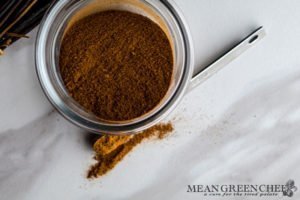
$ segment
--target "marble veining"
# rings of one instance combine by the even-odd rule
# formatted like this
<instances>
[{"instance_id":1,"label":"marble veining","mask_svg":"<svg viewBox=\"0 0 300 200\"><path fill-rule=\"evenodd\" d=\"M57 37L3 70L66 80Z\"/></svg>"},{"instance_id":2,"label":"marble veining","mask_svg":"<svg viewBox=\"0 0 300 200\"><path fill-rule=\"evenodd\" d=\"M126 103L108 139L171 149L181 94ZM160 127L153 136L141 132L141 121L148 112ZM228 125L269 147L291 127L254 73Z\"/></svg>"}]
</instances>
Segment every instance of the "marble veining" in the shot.
<instances>
[{"instance_id":1,"label":"marble veining","mask_svg":"<svg viewBox=\"0 0 300 200\"><path fill-rule=\"evenodd\" d=\"M197 67L195 71L220 53L235 41L240 39L256 26L264 24L269 35L260 44L232 63L209 80L188 94L182 102L166 120L174 122L175 130L171 136L162 141L149 141L139 146L113 170L105 176L95 180L86 180L86 173L90 164L94 162L92 158L93 154L89 140L91 134L75 126L59 115L46 99L40 87L34 71L34 40L37 31L30 33L31 39L20 41L10 47L0 59L0 200L91 199L150 199L250 199L300 199L300 191L294 193L293 197L204 197L200 194L187 192L187 184L285 184L289 179L293 179L300 190L300 137L299 133L300 127L300 62L299 58L300 46L300 14L298 10L300 2L296 0L286 1L278 0L236 1L176 0L190 25L194 41Z\"/></svg>"}]
</instances>

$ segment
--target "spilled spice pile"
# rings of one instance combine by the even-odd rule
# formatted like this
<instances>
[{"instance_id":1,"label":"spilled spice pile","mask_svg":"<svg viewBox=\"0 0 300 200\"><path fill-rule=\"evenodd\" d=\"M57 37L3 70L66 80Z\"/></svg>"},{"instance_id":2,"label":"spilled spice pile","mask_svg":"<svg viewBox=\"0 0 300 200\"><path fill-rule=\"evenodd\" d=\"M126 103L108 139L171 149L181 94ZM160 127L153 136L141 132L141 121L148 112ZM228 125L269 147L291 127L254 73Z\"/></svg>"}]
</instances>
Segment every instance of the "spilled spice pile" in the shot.
<instances>
[{"instance_id":1,"label":"spilled spice pile","mask_svg":"<svg viewBox=\"0 0 300 200\"><path fill-rule=\"evenodd\" d=\"M106 135L97 140L94 145L95 158L98 162L89 169L87 177L90 178L96 178L105 174L116 166L132 149L145 140L151 138L162 139L166 136L173 131L173 127L171 123L165 124L159 124L140 133L136 135L120 136L110 136Z\"/></svg>"},{"instance_id":2,"label":"spilled spice pile","mask_svg":"<svg viewBox=\"0 0 300 200\"><path fill-rule=\"evenodd\" d=\"M80 105L100 118L106 120L117 121L130 120L141 116L152 110L163 98L166 94L170 86L173 69L173 57L172 50L169 39L163 30L155 23L146 17L126 11L114 11L110 10L94 14L80 20L73 25L66 33L63 39L60 54L60 66L61 76L69 93Z\"/></svg>"}]
</instances>

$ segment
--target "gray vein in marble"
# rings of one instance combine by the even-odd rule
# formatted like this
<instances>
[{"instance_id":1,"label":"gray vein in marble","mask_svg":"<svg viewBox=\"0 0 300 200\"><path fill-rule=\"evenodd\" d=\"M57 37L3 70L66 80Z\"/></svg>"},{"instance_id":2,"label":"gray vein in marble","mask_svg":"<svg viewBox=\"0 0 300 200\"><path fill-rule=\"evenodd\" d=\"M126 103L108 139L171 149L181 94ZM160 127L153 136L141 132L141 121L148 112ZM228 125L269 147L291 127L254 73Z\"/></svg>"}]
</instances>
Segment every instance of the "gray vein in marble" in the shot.
<instances>
[{"instance_id":1,"label":"gray vein in marble","mask_svg":"<svg viewBox=\"0 0 300 200\"><path fill-rule=\"evenodd\" d=\"M11 130L0 133L0 158L1 162L0 169L0 194L5 195L1 198L8 199L16 199L30 188L46 164L51 161L51 157L52 153L51 149L55 148L62 136L61 132L51 130L55 129L57 113L54 110L45 116L17 130ZM13 184L13 188L11 188Z\"/></svg>"},{"instance_id":2,"label":"gray vein in marble","mask_svg":"<svg viewBox=\"0 0 300 200\"><path fill-rule=\"evenodd\" d=\"M291 75L282 80L264 85L252 91L234 104L225 112L224 116L184 147L172 154L175 155L168 160L169 165L159 171L160 175L154 183L148 187L129 197L126 199L195 199L194 195L184 195L182 189L189 184L240 184L244 183L253 184L267 183L274 184L283 184L291 178L300 183L300 169L294 166L300 166L300 161L298 158L300 151L299 140L300 120L299 118L292 122L287 119L296 112L300 113L300 106L299 102L300 96L299 84L300 76ZM272 119L269 127L265 127L266 121ZM239 199L254 199L251 197L242 197ZM223 197L213 199L228 199ZM295 197L300 197L298 192ZM279 112L273 118L274 113ZM252 166L255 168L248 168Z\"/></svg>"}]
</instances>

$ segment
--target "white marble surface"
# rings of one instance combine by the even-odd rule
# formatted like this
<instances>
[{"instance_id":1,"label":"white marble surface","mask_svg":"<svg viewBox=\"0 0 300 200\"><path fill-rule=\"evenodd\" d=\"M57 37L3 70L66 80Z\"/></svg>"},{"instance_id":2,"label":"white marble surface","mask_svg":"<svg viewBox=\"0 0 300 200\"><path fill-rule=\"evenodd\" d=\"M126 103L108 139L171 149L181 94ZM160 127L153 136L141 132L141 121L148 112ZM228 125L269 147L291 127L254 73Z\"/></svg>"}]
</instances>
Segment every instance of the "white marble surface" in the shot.
<instances>
[{"instance_id":1,"label":"white marble surface","mask_svg":"<svg viewBox=\"0 0 300 200\"><path fill-rule=\"evenodd\" d=\"M264 25L269 35L259 44L188 95L180 105L167 120L173 120L176 130L173 135L163 141L150 141L140 146L106 176L93 181L85 180L86 171L92 162L92 151L87 142L88 134L71 124L54 111L42 92L35 74L33 53L35 32L30 34L31 39L20 41L7 50L5 55L0 60L0 199L7 200L24 199L28 200L77 199L144 199L204 199L201 194L186 194L187 184L233 184L237 183L256 184L262 183L273 184L282 184L293 178L300 189L300 100L300 0L259 0L247 1L229 0L225 1L209 0L176 0L190 24L195 46L196 63L198 67L206 65L234 43L241 39L258 26ZM300 199L300 191L290 198L283 199ZM249 198L248 199L280 199L282 198ZM238 198L231 197L227 199L247 199L246 197Z\"/></svg>"}]
</instances>

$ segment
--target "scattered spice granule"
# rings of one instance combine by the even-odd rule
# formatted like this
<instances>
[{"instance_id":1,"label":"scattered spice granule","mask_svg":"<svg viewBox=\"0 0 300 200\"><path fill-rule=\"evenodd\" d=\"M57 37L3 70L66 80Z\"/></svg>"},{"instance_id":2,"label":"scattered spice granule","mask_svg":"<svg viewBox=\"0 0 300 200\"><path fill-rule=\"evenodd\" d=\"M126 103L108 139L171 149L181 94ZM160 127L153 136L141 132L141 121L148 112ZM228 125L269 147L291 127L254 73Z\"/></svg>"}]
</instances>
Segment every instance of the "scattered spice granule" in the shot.
<instances>
[{"instance_id":1,"label":"scattered spice granule","mask_svg":"<svg viewBox=\"0 0 300 200\"><path fill-rule=\"evenodd\" d=\"M167 135L173 131L173 127L171 123L165 124L159 124L148 129L136 135L118 136L107 135L103 136L95 142L93 147L95 152L95 158L98 162L96 164L92 165L88 172L87 178L96 178L105 174L112 169L135 147L145 140L150 138L161 139L165 138Z\"/></svg>"}]
</instances>

